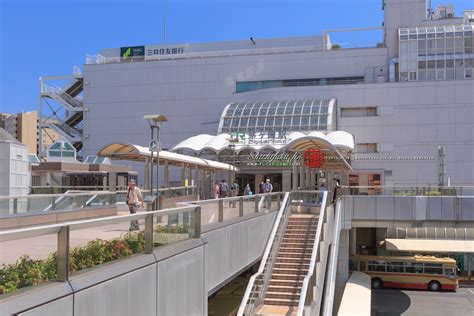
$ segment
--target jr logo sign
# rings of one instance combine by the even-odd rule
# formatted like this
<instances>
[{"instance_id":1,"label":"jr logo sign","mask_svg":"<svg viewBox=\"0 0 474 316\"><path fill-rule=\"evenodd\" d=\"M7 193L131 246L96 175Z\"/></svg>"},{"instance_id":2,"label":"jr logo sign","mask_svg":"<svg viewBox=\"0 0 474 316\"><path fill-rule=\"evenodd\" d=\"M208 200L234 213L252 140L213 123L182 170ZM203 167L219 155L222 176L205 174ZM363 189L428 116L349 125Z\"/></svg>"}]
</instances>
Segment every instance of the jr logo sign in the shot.
<instances>
[{"instance_id":1,"label":"jr logo sign","mask_svg":"<svg viewBox=\"0 0 474 316\"><path fill-rule=\"evenodd\" d=\"M323 165L324 161L324 154L319 148L315 147L314 148L310 148L305 151L304 154L304 164L306 167L313 168L319 168Z\"/></svg>"}]
</instances>

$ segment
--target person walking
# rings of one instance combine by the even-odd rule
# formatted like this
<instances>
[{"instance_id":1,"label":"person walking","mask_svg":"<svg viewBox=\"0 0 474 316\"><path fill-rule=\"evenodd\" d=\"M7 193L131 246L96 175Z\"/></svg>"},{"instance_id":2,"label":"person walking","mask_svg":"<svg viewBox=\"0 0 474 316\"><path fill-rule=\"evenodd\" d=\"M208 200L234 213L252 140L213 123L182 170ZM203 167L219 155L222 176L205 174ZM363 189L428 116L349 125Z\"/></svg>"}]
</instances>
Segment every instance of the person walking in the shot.
<instances>
[{"instance_id":1,"label":"person walking","mask_svg":"<svg viewBox=\"0 0 474 316\"><path fill-rule=\"evenodd\" d=\"M265 193L264 192L264 188L263 190L264 182L262 181L259 186L259 194Z\"/></svg>"},{"instance_id":2,"label":"person walking","mask_svg":"<svg viewBox=\"0 0 474 316\"><path fill-rule=\"evenodd\" d=\"M137 211L141 203L142 208L144 208L144 202L143 197L141 191L136 185L136 182L133 178L129 181L129 185L127 190L126 201L127 206L128 204L130 214L134 214L138 212ZM132 220L130 223L129 231L132 231L139 230L139 225L138 220Z\"/></svg>"},{"instance_id":3,"label":"person walking","mask_svg":"<svg viewBox=\"0 0 474 316\"><path fill-rule=\"evenodd\" d=\"M234 183L233 183L231 188L233 192L233 196L239 196L240 187L239 186L236 180L235 179Z\"/></svg>"},{"instance_id":4,"label":"person walking","mask_svg":"<svg viewBox=\"0 0 474 316\"><path fill-rule=\"evenodd\" d=\"M214 199L219 199L220 197L220 187L218 182L216 181L214 184L213 192L214 194Z\"/></svg>"},{"instance_id":5,"label":"person walking","mask_svg":"<svg viewBox=\"0 0 474 316\"><path fill-rule=\"evenodd\" d=\"M333 193L332 204L336 205L334 204L336 203L340 188L341 188L340 184L340 180L336 178L333 178Z\"/></svg>"},{"instance_id":6,"label":"person walking","mask_svg":"<svg viewBox=\"0 0 474 316\"><path fill-rule=\"evenodd\" d=\"M270 179L267 179L265 183L263 185L263 193L271 193L273 190L273 186L270 181ZM266 197L266 207L269 208L270 200L271 200L271 196L267 196L269 197Z\"/></svg>"},{"instance_id":7,"label":"person walking","mask_svg":"<svg viewBox=\"0 0 474 316\"><path fill-rule=\"evenodd\" d=\"M251 195L251 191L252 192L249 184L247 184L244 189L244 194L245 196L250 195Z\"/></svg>"},{"instance_id":8,"label":"person walking","mask_svg":"<svg viewBox=\"0 0 474 316\"><path fill-rule=\"evenodd\" d=\"M228 185L225 180L222 180L220 187L220 198L226 198L228 195L229 188Z\"/></svg>"}]
</instances>

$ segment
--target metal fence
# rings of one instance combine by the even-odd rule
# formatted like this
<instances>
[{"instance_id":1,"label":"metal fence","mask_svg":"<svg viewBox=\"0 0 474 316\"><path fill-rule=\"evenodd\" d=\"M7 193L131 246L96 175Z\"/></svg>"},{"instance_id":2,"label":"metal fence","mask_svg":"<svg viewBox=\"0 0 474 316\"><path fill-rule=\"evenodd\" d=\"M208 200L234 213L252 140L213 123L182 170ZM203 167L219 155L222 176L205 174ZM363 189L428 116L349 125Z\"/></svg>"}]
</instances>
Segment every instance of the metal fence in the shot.
<instances>
[{"instance_id":1,"label":"metal fence","mask_svg":"<svg viewBox=\"0 0 474 316\"><path fill-rule=\"evenodd\" d=\"M97 191L69 190L64 193L48 194L35 194L20 196L0 196L0 217L3 215L19 214L38 213L52 211L81 210L104 207L115 207L116 203L125 202L127 190L113 192L105 191ZM159 190L159 195L165 198L170 198L182 196L193 196L197 195L197 187L193 186L181 187L163 188ZM147 190L142 190L143 197L148 196L151 192Z\"/></svg>"}]
</instances>

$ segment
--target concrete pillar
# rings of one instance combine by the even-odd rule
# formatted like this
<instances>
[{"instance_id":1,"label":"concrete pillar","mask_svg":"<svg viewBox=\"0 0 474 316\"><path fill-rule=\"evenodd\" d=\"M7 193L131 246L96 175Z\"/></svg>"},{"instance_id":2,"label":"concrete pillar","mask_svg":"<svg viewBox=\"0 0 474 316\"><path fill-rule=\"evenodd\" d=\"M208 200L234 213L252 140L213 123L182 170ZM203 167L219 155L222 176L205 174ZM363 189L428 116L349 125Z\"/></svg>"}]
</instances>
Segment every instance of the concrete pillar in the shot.
<instances>
[{"instance_id":1,"label":"concrete pillar","mask_svg":"<svg viewBox=\"0 0 474 316\"><path fill-rule=\"evenodd\" d=\"M170 184L169 179L169 164L167 160L166 159L164 166L164 173L163 171L164 177L164 181L163 183L166 188L169 188Z\"/></svg>"},{"instance_id":2,"label":"concrete pillar","mask_svg":"<svg viewBox=\"0 0 474 316\"><path fill-rule=\"evenodd\" d=\"M283 170L282 173L282 186L281 190L284 192L290 191L291 189L291 175L292 171L290 170Z\"/></svg>"},{"instance_id":3,"label":"concrete pillar","mask_svg":"<svg viewBox=\"0 0 474 316\"><path fill-rule=\"evenodd\" d=\"M350 255L356 255L356 249L357 251L356 244L356 227L352 227L350 230L349 243L349 251Z\"/></svg>"},{"instance_id":4,"label":"concrete pillar","mask_svg":"<svg viewBox=\"0 0 474 316\"><path fill-rule=\"evenodd\" d=\"M117 173L115 172L109 172L108 175L108 181L109 187L108 185L108 190L112 192L116 191L117 187Z\"/></svg>"},{"instance_id":5,"label":"concrete pillar","mask_svg":"<svg viewBox=\"0 0 474 316\"><path fill-rule=\"evenodd\" d=\"M305 189L305 170L304 161L305 160L301 159L300 167L299 174L300 172L299 182L299 186L301 189Z\"/></svg>"},{"instance_id":6,"label":"concrete pillar","mask_svg":"<svg viewBox=\"0 0 474 316\"><path fill-rule=\"evenodd\" d=\"M306 188L307 190L311 190L311 169L307 167L305 167L305 176L306 182L305 180Z\"/></svg>"},{"instance_id":7,"label":"concrete pillar","mask_svg":"<svg viewBox=\"0 0 474 316\"><path fill-rule=\"evenodd\" d=\"M349 277L349 265L348 267L349 259L349 230L341 230L339 245L338 259L337 268L336 281L334 301L334 305L333 310L336 311L338 310L344 289L346 283Z\"/></svg>"},{"instance_id":8,"label":"concrete pillar","mask_svg":"<svg viewBox=\"0 0 474 316\"><path fill-rule=\"evenodd\" d=\"M186 167L185 163L181 163L181 186L185 186L186 169Z\"/></svg>"},{"instance_id":9,"label":"concrete pillar","mask_svg":"<svg viewBox=\"0 0 474 316\"><path fill-rule=\"evenodd\" d=\"M144 170L144 188L145 190L149 190L150 188L150 159L149 157L145 157ZM110 184L110 179L109 182ZM110 176L110 173L109 174Z\"/></svg>"},{"instance_id":10,"label":"concrete pillar","mask_svg":"<svg viewBox=\"0 0 474 316\"><path fill-rule=\"evenodd\" d=\"M292 190L297 190L298 188L298 167L297 165L293 165L292 168Z\"/></svg>"},{"instance_id":11,"label":"concrete pillar","mask_svg":"<svg viewBox=\"0 0 474 316\"><path fill-rule=\"evenodd\" d=\"M312 168L310 170L311 181L310 186L311 190L317 190L316 175L316 169Z\"/></svg>"}]
</instances>

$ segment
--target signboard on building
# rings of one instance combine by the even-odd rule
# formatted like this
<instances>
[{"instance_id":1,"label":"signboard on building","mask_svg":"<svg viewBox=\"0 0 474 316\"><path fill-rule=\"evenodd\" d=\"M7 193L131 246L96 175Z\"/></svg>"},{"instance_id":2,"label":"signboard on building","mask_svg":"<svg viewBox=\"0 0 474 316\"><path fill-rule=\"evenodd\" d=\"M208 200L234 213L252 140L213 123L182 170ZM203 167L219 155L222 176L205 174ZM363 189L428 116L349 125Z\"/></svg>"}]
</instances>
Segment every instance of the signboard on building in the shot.
<instances>
[{"instance_id":1,"label":"signboard on building","mask_svg":"<svg viewBox=\"0 0 474 316\"><path fill-rule=\"evenodd\" d=\"M233 138L238 139L238 145L254 145L261 146L269 144L278 145L286 145L288 142L286 131L284 130L276 131L273 130L269 131L257 132L253 131L241 132L236 132L232 133Z\"/></svg>"},{"instance_id":2,"label":"signboard on building","mask_svg":"<svg viewBox=\"0 0 474 316\"><path fill-rule=\"evenodd\" d=\"M306 150L303 157L304 159L304 165L309 168L319 168L323 165L324 161L324 154L319 148L315 147Z\"/></svg>"},{"instance_id":3,"label":"signboard on building","mask_svg":"<svg viewBox=\"0 0 474 316\"><path fill-rule=\"evenodd\" d=\"M145 58L148 59L152 59L161 57L166 56L171 56L175 55L177 56L185 54L186 50L186 46L184 45L169 45L171 46L165 45L167 46L161 45L155 45L151 46L146 46L145 51Z\"/></svg>"},{"instance_id":4,"label":"signboard on building","mask_svg":"<svg viewBox=\"0 0 474 316\"><path fill-rule=\"evenodd\" d=\"M144 57L145 55L145 46L135 46L131 47L121 47L120 50L120 57L123 59L129 59L135 57Z\"/></svg>"}]
</instances>

